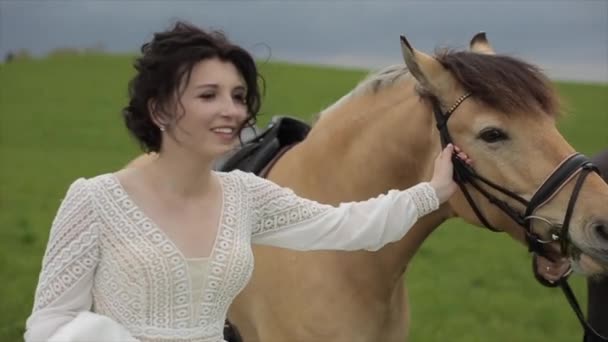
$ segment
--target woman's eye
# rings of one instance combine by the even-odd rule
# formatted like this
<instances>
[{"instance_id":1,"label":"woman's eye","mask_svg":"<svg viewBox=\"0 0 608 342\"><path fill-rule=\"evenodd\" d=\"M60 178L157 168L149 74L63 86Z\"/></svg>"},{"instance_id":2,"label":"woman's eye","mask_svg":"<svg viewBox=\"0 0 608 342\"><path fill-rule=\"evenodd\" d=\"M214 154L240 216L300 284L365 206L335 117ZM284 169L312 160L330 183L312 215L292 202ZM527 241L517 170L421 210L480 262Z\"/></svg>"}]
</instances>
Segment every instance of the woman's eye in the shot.
<instances>
[{"instance_id":1,"label":"woman's eye","mask_svg":"<svg viewBox=\"0 0 608 342\"><path fill-rule=\"evenodd\" d=\"M479 134L479 138L488 143L494 143L500 141L507 140L508 138L507 134L501 130L496 128L490 128L484 130Z\"/></svg>"},{"instance_id":2,"label":"woman's eye","mask_svg":"<svg viewBox=\"0 0 608 342\"><path fill-rule=\"evenodd\" d=\"M206 93L202 94L198 97L205 99L211 99L215 97L215 94L213 93Z\"/></svg>"},{"instance_id":3,"label":"woman's eye","mask_svg":"<svg viewBox=\"0 0 608 342\"><path fill-rule=\"evenodd\" d=\"M246 102L246 98L244 94L236 94L238 95L234 95L234 99L240 103L241 103L245 104Z\"/></svg>"}]
</instances>

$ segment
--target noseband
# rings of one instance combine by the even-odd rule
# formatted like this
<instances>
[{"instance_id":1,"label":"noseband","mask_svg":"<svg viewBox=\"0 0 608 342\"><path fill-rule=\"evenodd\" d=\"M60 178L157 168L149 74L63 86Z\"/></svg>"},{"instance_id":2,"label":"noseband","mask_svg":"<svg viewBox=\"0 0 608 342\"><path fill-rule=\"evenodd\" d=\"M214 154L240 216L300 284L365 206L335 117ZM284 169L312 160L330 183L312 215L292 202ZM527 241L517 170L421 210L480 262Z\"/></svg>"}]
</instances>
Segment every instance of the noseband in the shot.
<instances>
[{"instance_id":1,"label":"noseband","mask_svg":"<svg viewBox=\"0 0 608 342\"><path fill-rule=\"evenodd\" d=\"M465 198L480 222L491 231L500 231L494 228L475 202L465 184L469 184L486 198L489 202L497 207L524 229L529 251L552 260L546 251L545 245L552 242L559 242L562 256L568 256L581 251L570 240L569 229L570 221L581 189L585 179L591 172L600 173L586 156L578 153L574 153L563 160L538 189L529 201L509 190L495 183L480 175L470 166L454 154L452 158L454 166L454 178ZM541 217L534 215L536 211L550 201L568 183L576 177L576 182L570 197L562 225L556 225ZM471 96L471 93L466 93L457 100L446 112L442 111L440 103L436 98L432 99L433 111L443 147L453 142L447 127L448 120L461 103ZM535 273L536 278L545 286L560 286L587 334L592 334L606 342L608 338L602 336L593 329L585 319L576 299L567 281L567 273L560 280L553 284L546 281L539 275ZM535 219L544 221L550 224L551 239L543 239L532 231L532 222ZM517 210L505 201L498 198L481 185L482 183L519 203L526 209L522 212Z\"/></svg>"}]
</instances>

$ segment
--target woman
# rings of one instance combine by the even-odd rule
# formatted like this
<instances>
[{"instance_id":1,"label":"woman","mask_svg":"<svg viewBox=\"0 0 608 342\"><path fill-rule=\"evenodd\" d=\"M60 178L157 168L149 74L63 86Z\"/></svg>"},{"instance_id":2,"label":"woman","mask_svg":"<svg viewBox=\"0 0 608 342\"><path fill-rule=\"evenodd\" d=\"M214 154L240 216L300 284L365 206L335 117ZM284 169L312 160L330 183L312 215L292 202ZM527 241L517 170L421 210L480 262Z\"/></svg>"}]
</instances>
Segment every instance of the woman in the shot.
<instances>
[{"instance_id":1,"label":"woman","mask_svg":"<svg viewBox=\"0 0 608 342\"><path fill-rule=\"evenodd\" d=\"M126 125L145 151L158 153L156 158L135 168L130 168L88 179L78 179L70 187L53 223L36 293L34 310L26 323L25 341L95 339L123 339L145 341L223 341L222 332L227 310L232 300L246 284L253 268L251 242L301 250L339 249L344 250L376 250L403 237L418 218L436 209L454 193L456 186L452 180L451 145L437 157L433 178L404 191L392 191L364 202L344 204L334 207L297 197L293 192L250 174L237 171L226 173L212 171L213 160L233 147L242 128L254 122L260 105L255 62L246 51L230 42L219 32L206 32L188 24L178 23L171 30L155 34L151 42L143 45L142 55L135 63L137 73L129 85L130 102L123 112ZM458 155L470 163L467 156L457 150Z\"/></svg>"}]
</instances>

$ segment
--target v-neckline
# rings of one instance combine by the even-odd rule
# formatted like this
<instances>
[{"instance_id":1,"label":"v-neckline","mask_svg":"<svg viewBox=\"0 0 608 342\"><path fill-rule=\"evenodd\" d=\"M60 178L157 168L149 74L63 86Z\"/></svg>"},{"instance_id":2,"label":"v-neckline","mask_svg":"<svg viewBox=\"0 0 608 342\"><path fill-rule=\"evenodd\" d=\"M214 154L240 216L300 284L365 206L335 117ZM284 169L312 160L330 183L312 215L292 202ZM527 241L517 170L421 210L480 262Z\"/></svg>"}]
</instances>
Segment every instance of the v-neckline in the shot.
<instances>
[{"instance_id":1,"label":"v-neckline","mask_svg":"<svg viewBox=\"0 0 608 342\"><path fill-rule=\"evenodd\" d=\"M117 186L123 193L126 198L133 204L133 208L141 213L144 220L150 223L152 229L161 234L162 238L168 242L185 264L190 260L197 259L204 259L211 260L214 255L217 248L219 237L224 226L224 213L226 202L225 188L223 182L223 177L216 172L212 171L219 181L221 196L221 205L218 219L216 225L216 230L213 244L207 256L201 256L187 257L178 246L170 237L142 208L133 198L125 188L120 180L116 175L116 173L109 173L110 177Z\"/></svg>"}]
</instances>

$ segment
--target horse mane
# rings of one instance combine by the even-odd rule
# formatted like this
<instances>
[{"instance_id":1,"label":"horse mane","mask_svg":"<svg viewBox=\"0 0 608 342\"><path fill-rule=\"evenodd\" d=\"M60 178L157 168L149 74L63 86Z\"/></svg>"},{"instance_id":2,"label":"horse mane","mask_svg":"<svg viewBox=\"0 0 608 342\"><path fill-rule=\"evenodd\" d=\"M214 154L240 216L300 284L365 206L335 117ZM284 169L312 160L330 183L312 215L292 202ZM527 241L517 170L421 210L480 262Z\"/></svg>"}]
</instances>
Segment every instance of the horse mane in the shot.
<instances>
[{"instance_id":1,"label":"horse mane","mask_svg":"<svg viewBox=\"0 0 608 342\"><path fill-rule=\"evenodd\" d=\"M552 83L545 75L540 68L514 57L503 55L490 55L444 49L436 52L434 56L454 77L467 92L471 92L474 98L488 106L504 113L525 113L531 115L548 115L552 117L558 117L561 110L559 97ZM336 106L349 97L378 93L383 89L393 85L410 75L409 69L403 64L389 66L372 73L365 78L348 94L324 111ZM427 100L432 96L417 86L418 94Z\"/></svg>"},{"instance_id":2,"label":"horse mane","mask_svg":"<svg viewBox=\"0 0 608 342\"><path fill-rule=\"evenodd\" d=\"M317 114L313 119L313 125L326 113L331 111L335 108L340 106L344 101L348 101L349 98L361 96L367 94L376 94L381 90L396 83L398 81L402 79L409 74L408 68L404 65L391 65L370 73L364 79L358 83L356 87L337 101Z\"/></svg>"},{"instance_id":3,"label":"horse mane","mask_svg":"<svg viewBox=\"0 0 608 342\"><path fill-rule=\"evenodd\" d=\"M409 75L409 71L404 63L403 65L391 65L370 74L354 88L350 95L356 96L368 93L376 93L385 88L394 84L402 79L407 75Z\"/></svg>"}]
</instances>

